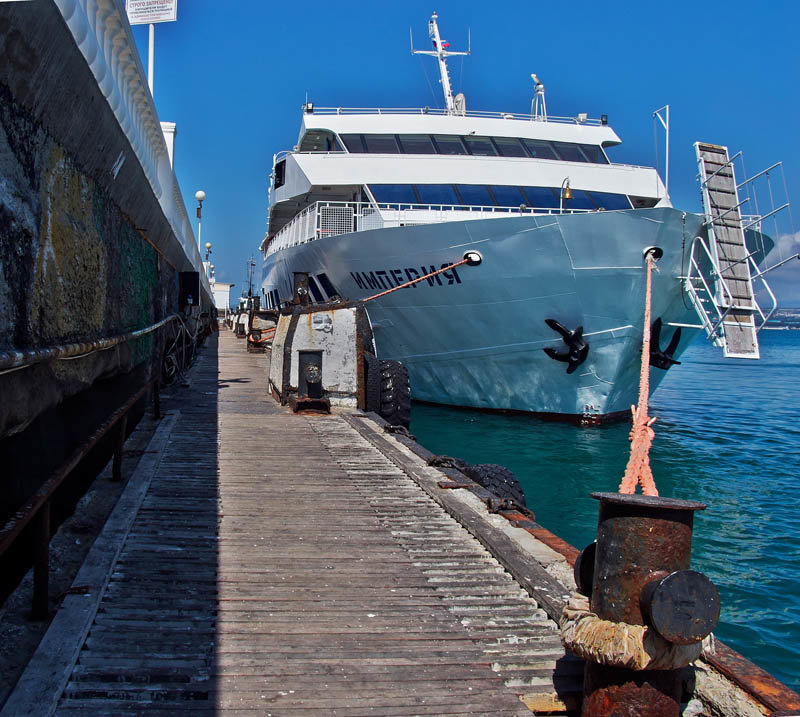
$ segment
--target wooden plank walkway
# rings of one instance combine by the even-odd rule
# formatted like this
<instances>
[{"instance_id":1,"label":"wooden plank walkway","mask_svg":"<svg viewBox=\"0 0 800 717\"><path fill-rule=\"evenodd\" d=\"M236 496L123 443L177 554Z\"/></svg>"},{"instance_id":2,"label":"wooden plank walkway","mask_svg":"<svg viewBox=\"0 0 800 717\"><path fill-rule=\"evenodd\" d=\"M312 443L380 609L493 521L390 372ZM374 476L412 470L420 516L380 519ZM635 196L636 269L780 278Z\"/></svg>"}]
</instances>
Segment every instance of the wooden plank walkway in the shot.
<instances>
[{"instance_id":1,"label":"wooden plank walkway","mask_svg":"<svg viewBox=\"0 0 800 717\"><path fill-rule=\"evenodd\" d=\"M579 690L582 663L564 662L556 625L486 549L342 416L296 416L266 397L266 357L246 353L243 344L223 329L216 352L212 341L193 368L189 392L154 464L141 500L91 616L53 701L55 714L126 714L405 715L530 715L527 704L559 705L552 677L559 660L560 693ZM6 707L17 714L53 712L20 709L36 682L35 659Z\"/></svg>"}]
</instances>

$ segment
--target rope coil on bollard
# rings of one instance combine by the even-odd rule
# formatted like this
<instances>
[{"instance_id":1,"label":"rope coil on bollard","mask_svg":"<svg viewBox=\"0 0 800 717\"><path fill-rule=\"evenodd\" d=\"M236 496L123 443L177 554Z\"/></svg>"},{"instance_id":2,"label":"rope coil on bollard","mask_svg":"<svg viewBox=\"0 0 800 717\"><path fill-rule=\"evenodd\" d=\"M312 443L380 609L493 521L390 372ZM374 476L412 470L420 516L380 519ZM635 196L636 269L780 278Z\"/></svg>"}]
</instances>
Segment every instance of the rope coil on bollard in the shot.
<instances>
[{"instance_id":1,"label":"rope coil on bollard","mask_svg":"<svg viewBox=\"0 0 800 717\"><path fill-rule=\"evenodd\" d=\"M591 611L589 598L577 593L573 593L564 608L559 622L562 644L576 656L607 666L637 670L671 670L685 667L702 656L715 653L713 633L701 641L690 645L679 645L668 642L651 627L603 620Z\"/></svg>"}]
</instances>

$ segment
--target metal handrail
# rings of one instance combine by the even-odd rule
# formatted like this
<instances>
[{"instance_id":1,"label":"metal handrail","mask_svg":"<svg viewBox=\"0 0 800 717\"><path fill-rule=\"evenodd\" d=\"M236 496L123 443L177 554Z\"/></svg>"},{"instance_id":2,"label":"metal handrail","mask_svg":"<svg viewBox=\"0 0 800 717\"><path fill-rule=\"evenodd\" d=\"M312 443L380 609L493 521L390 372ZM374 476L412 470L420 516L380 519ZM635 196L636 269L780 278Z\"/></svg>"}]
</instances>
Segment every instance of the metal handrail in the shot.
<instances>
[{"instance_id":1,"label":"metal handrail","mask_svg":"<svg viewBox=\"0 0 800 717\"><path fill-rule=\"evenodd\" d=\"M386 218L382 212L410 212L419 214L420 223L435 223L449 220L454 212L467 215L488 214L493 216L526 215L551 215L589 213L599 210L585 209L566 209L526 207L522 210L521 206L503 207L492 205L421 204L401 202L393 203L381 202L373 203L363 202L319 201L310 205L297 214L266 243L262 242L264 256L284 248L308 242L329 234L319 227L320 208L331 207L352 208L354 220L361 220L378 215L383 222ZM280 245L296 226L307 219L310 213L315 213L314 228L303 237L285 246ZM424 214L434 212L447 217L447 219L429 217ZM371 208L375 211L369 215L363 214L362 208ZM355 232L371 229L376 227L362 228L356 225Z\"/></svg>"},{"instance_id":2,"label":"metal handrail","mask_svg":"<svg viewBox=\"0 0 800 717\"><path fill-rule=\"evenodd\" d=\"M117 345L152 332L172 321L181 319L178 314L173 314L150 326L134 331L107 338L86 342L67 344L46 348L0 352L0 372L22 368L53 359L73 358L100 350L105 350Z\"/></svg>"},{"instance_id":3,"label":"metal handrail","mask_svg":"<svg viewBox=\"0 0 800 717\"><path fill-rule=\"evenodd\" d=\"M315 107L307 114L332 115L349 115L358 114L381 115L387 114L392 115L411 115L462 116L478 118L490 118L512 120L533 121L538 122L598 126L604 126L602 120L587 118L583 120L577 117L556 117L548 115L546 121L540 117L524 113L516 113L485 111L467 111L463 114L453 115L443 109L427 107L419 108L355 108L333 107Z\"/></svg>"},{"instance_id":4,"label":"metal handrail","mask_svg":"<svg viewBox=\"0 0 800 717\"><path fill-rule=\"evenodd\" d=\"M56 491L91 449L116 426L119 425L112 472L112 480L121 481L121 464L122 452L127 426L127 414L153 385L154 415L160 418L160 397L157 377L150 380L102 423L52 474L29 499L0 530L0 557L12 546L25 528L35 520L35 535L33 548L34 580L32 603L32 613L35 618L46 619L50 613L48 604L50 521L50 501Z\"/></svg>"}]
</instances>

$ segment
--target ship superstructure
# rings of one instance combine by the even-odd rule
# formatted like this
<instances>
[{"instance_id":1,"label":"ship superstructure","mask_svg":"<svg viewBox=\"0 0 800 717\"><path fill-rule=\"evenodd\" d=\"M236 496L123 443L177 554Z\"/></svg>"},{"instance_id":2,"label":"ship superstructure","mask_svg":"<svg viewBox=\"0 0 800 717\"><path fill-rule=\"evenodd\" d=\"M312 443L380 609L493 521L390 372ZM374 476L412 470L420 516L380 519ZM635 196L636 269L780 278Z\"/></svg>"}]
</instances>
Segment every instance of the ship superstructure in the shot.
<instances>
[{"instance_id":1,"label":"ship superstructure","mask_svg":"<svg viewBox=\"0 0 800 717\"><path fill-rule=\"evenodd\" d=\"M605 118L548 116L543 84L535 74L532 114L467 111L464 95L453 96L445 58L454 53L441 38L435 13L428 26L433 50L418 51L438 59L445 99L445 109L365 109L321 108L305 103L297 146L275 156L270 188L269 231L261 246L264 263L262 302L272 309L291 297L293 271L309 272L312 300L323 301L339 296L360 300L450 265L470 249L483 257L480 267L453 269L369 303L378 355L407 363L415 398L456 405L527 411L590 420L626 412L635 396L641 347L644 250L656 246L663 255L655 285L653 314L684 334L675 338L672 354L676 357L701 326L691 302L683 300L687 260L695 237L707 237L705 217L674 209L655 168L610 162L606 149L622 142ZM579 366L566 366L551 359L576 331L590 347ZM764 244L746 252L753 263L763 259ZM654 370L653 387L664 372Z\"/></svg>"}]
</instances>

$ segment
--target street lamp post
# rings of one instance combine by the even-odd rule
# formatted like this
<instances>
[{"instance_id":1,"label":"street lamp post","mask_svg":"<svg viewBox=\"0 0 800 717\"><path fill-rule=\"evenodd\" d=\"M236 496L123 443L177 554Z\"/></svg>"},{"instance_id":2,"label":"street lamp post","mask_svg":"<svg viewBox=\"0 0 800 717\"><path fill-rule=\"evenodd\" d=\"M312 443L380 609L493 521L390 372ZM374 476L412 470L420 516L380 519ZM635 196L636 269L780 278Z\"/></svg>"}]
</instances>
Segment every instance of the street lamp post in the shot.
<instances>
[{"instance_id":1,"label":"street lamp post","mask_svg":"<svg viewBox=\"0 0 800 717\"><path fill-rule=\"evenodd\" d=\"M198 190L195 194L195 197L198 202L198 206L196 211L196 215L198 220L198 251L201 252L201 216L202 204L206 197L206 193L202 190Z\"/></svg>"}]
</instances>

